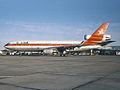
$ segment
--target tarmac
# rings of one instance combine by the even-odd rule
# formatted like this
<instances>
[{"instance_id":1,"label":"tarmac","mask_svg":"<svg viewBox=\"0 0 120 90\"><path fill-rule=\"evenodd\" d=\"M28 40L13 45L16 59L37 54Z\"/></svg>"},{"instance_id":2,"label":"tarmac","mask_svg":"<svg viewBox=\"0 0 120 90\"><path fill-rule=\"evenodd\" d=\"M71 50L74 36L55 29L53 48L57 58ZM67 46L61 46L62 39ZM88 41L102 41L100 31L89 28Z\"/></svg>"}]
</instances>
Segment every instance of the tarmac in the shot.
<instances>
[{"instance_id":1,"label":"tarmac","mask_svg":"<svg viewBox=\"0 0 120 90\"><path fill-rule=\"evenodd\" d=\"M0 56L0 90L120 90L120 56L70 56L66 57L50 56Z\"/></svg>"}]
</instances>

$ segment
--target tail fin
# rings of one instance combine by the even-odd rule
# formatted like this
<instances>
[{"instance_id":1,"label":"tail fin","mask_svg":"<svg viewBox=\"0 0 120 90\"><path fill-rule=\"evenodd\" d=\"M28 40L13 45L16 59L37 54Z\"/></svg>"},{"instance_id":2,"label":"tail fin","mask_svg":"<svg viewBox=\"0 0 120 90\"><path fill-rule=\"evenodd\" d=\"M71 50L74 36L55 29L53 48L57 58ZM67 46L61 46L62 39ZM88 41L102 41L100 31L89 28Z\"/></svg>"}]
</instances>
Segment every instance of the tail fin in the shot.
<instances>
[{"instance_id":1,"label":"tail fin","mask_svg":"<svg viewBox=\"0 0 120 90\"><path fill-rule=\"evenodd\" d=\"M104 35L105 32L109 24L110 23L105 23L101 25L91 36L88 40L89 41L101 41L103 39Z\"/></svg>"},{"instance_id":2,"label":"tail fin","mask_svg":"<svg viewBox=\"0 0 120 90\"><path fill-rule=\"evenodd\" d=\"M88 40L88 41L83 42L82 45L87 45L99 43L101 40L102 42L102 40L104 36L104 34L109 24L110 23L105 23L101 25L91 36Z\"/></svg>"}]
</instances>

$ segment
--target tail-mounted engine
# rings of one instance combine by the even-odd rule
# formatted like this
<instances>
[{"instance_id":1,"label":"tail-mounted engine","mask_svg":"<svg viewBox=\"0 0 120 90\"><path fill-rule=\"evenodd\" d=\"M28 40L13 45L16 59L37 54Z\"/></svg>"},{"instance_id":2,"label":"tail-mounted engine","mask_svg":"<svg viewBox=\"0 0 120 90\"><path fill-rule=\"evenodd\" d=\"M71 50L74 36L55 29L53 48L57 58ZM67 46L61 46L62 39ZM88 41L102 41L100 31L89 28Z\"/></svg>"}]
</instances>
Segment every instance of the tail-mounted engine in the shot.
<instances>
[{"instance_id":1,"label":"tail-mounted engine","mask_svg":"<svg viewBox=\"0 0 120 90\"><path fill-rule=\"evenodd\" d=\"M101 40L103 41L107 40L111 40L111 35L104 35L103 39ZM92 36L90 35L84 35L84 39L87 40Z\"/></svg>"}]
</instances>

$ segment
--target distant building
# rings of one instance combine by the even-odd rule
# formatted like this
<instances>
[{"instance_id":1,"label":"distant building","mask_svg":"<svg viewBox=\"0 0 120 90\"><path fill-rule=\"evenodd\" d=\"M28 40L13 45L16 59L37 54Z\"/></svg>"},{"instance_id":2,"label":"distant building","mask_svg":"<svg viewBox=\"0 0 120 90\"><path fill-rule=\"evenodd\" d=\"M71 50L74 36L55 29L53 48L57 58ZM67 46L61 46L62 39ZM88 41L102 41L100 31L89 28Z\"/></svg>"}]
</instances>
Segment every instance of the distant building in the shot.
<instances>
[{"instance_id":1,"label":"distant building","mask_svg":"<svg viewBox=\"0 0 120 90\"><path fill-rule=\"evenodd\" d=\"M106 46L103 48L98 50L100 51L99 55L120 55L120 46Z\"/></svg>"},{"instance_id":2,"label":"distant building","mask_svg":"<svg viewBox=\"0 0 120 90\"><path fill-rule=\"evenodd\" d=\"M120 46L111 46L112 48L112 50L120 50Z\"/></svg>"},{"instance_id":3,"label":"distant building","mask_svg":"<svg viewBox=\"0 0 120 90\"><path fill-rule=\"evenodd\" d=\"M104 46L104 49L112 49L112 47L110 46Z\"/></svg>"}]
</instances>

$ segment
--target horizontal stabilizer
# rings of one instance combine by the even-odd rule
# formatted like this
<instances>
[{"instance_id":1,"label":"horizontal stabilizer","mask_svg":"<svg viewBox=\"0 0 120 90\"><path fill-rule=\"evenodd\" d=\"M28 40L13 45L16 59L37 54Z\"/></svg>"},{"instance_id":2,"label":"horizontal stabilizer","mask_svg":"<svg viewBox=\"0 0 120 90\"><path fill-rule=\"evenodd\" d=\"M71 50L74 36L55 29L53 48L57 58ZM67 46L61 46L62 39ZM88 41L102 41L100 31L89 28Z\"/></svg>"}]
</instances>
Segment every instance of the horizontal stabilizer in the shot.
<instances>
[{"instance_id":1,"label":"horizontal stabilizer","mask_svg":"<svg viewBox=\"0 0 120 90\"><path fill-rule=\"evenodd\" d=\"M96 44L103 46L113 42L117 42L115 41L103 41L101 42Z\"/></svg>"}]
</instances>

